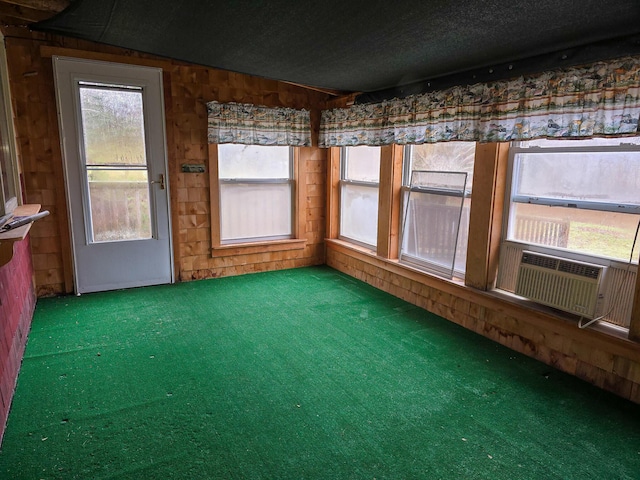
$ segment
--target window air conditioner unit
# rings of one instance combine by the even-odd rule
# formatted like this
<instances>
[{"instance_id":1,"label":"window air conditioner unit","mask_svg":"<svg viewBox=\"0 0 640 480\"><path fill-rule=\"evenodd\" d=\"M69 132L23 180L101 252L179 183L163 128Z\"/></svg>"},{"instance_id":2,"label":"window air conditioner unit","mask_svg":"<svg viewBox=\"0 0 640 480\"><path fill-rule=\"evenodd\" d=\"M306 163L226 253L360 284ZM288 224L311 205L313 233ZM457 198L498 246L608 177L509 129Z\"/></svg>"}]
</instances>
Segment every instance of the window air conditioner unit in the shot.
<instances>
[{"instance_id":1,"label":"window air conditioner unit","mask_svg":"<svg viewBox=\"0 0 640 480\"><path fill-rule=\"evenodd\" d=\"M527 251L523 251L519 266L515 293L539 303L591 319L596 316L598 301L606 270L604 266L579 262L562 258Z\"/></svg>"}]
</instances>

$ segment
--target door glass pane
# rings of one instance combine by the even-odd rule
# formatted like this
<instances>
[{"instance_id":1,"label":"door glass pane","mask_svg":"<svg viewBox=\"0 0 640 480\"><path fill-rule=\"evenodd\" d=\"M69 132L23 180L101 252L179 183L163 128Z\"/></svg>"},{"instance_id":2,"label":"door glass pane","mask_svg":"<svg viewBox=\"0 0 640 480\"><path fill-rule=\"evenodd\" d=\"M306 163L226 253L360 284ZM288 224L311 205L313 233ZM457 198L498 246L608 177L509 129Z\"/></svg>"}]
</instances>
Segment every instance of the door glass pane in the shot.
<instances>
[{"instance_id":1,"label":"door glass pane","mask_svg":"<svg viewBox=\"0 0 640 480\"><path fill-rule=\"evenodd\" d=\"M146 165L146 161L142 93L141 89L125 89L121 87L95 86L80 86L80 96L86 165L111 164Z\"/></svg>"},{"instance_id":2,"label":"door glass pane","mask_svg":"<svg viewBox=\"0 0 640 480\"><path fill-rule=\"evenodd\" d=\"M148 181L148 175L146 170L121 169L108 170L96 169L89 169L87 173L89 189L89 196L93 242L102 242L152 238L151 228Z\"/></svg>"},{"instance_id":3,"label":"door glass pane","mask_svg":"<svg viewBox=\"0 0 640 480\"><path fill-rule=\"evenodd\" d=\"M145 142L142 92L141 88L129 88L109 85L81 84L79 88L81 115L89 209L86 221L90 227L89 242L103 242L152 238L150 199Z\"/></svg>"}]
</instances>

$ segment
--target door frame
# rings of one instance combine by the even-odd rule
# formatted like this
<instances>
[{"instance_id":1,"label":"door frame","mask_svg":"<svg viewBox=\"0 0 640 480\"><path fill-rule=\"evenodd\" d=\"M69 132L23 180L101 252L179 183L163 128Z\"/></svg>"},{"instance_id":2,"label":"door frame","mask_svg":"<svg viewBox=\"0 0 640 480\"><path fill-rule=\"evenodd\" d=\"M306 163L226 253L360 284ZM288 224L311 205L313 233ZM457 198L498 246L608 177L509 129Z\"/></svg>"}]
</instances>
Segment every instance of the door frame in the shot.
<instances>
[{"instance_id":1,"label":"door frame","mask_svg":"<svg viewBox=\"0 0 640 480\"><path fill-rule=\"evenodd\" d=\"M82 121L77 117L78 107L78 100L75 93L72 97L75 121L73 126L65 125L62 119L61 101L63 96L56 71L58 67L58 62L76 64L81 68L93 67L97 69L106 68L111 71L107 74L98 74L104 81L105 77L112 77L115 83L140 83L140 79L135 77L134 71L144 71L151 75L157 75L159 90L157 98L158 107L161 117L159 124L161 135L162 145L155 148L161 148L162 153L153 157L162 157L166 197L166 215L170 284L175 283L175 267L172 220L169 181L169 173L164 96L163 74L161 68L152 67L54 55L52 57L57 111L65 188L65 196L68 215L74 294L79 295L84 292L79 290L78 282L79 274L77 262L76 237L80 235L86 236L86 225L74 230L73 208L70 188L85 189L82 179L82 165L71 165L66 153L66 147L75 149L78 155L82 155L77 132L81 131L77 125ZM157 217L157 212L155 195L152 190L152 203L150 207L152 216L156 216L158 226L152 227L152 238L157 238L160 221ZM89 81L94 74L72 74L72 81L86 77ZM75 141L75 145L66 145L69 138L67 133L70 128L75 129L71 136ZM149 163L149 180L155 179L156 174ZM81 208L85 210L85 195L83 191ZM138 285L124 285L120 288L134 287ZM145 124L145 136L149 132ZM145 116L151 113L145 111ZM149 145L147 151L153 147Z\"/></svg>"}]
</instances>

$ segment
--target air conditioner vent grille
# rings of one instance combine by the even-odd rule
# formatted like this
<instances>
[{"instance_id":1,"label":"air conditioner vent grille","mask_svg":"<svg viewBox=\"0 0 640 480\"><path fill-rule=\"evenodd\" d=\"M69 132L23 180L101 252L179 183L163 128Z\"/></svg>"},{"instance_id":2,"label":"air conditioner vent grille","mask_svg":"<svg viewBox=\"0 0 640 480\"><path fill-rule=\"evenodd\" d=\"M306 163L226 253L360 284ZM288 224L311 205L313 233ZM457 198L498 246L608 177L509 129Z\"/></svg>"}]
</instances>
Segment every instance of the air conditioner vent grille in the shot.
<instances>
[{"instance_id":1,"label":"air conditioner vent grille","mask_svg":"<svg viewBox=\"0 0 640 480\"><path fill-rule=\"evenodd\" d=\"M530 265L551 270L555 270L587 278L597 279L602 269L598 266L595 266L543 255L539 255L528 252L523 252L521 263L526 265Z\"/></svg>"},{"instance_id":2,"label":"air conditioner vent grille","mask_svg":"<svg viewBox=\"0 0 640 480\"><path fill-rule=\"evenodd\" d=\"M558 268L559 271L581 276L586 278L597 279L602 269L600 267L596 267L588 265L565 261L560 261Z\"/></svg>"},{"instance_id":3,"label":"air conditioner vent grille","mask_svg":"<svg viewBox=\"0 0 640 480\"><path fill-rule=\"evenodd\" d=\"M532 254L527 252L523 252L521 262L523 264L531 265L552 270L556 270L558 266L558 259L546 256Z\"/></svg>"}]
</instances>

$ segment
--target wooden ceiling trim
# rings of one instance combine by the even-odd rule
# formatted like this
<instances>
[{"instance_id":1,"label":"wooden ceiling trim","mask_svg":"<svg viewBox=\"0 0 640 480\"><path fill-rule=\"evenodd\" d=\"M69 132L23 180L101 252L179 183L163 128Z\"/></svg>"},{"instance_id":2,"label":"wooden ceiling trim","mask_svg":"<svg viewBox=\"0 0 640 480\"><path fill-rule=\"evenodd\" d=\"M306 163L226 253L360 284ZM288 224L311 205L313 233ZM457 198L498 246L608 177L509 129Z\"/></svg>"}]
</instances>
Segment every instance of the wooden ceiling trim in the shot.
<instances>
[{"instance_id":1,"label":"wooden ceiling trim","mask_svg":"<svg viewBox=\"0 0 640 480\"><path fill-rule=\"evenodd\" d=\"M4 0L0 3L9 4L21 7L31 8L31 9L57 13L63 10L70 4L70 0Z\"/></svg>"},{"instance_id":2,"label":"wooden ceiling trim","mask_svg":"<svg viewBox=\"0 0 640 480\"><path fill-rule=\"evenodd\" d=\"M45 20L62 11L70 4L69 0L2 0L0 3L0 22L5 25L26 25Z\"/></svg>"}]
</instances>

